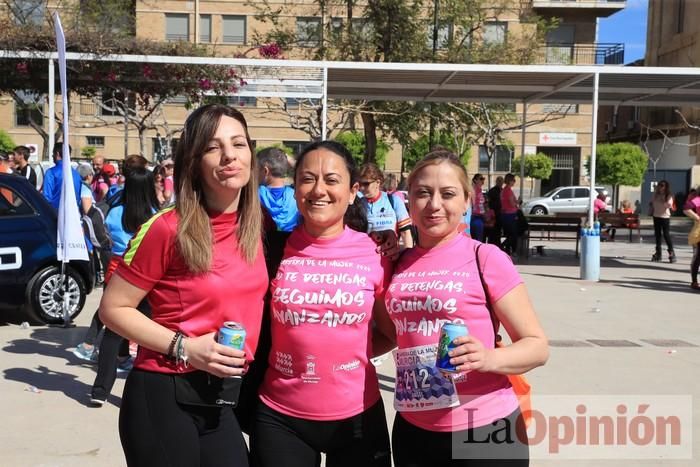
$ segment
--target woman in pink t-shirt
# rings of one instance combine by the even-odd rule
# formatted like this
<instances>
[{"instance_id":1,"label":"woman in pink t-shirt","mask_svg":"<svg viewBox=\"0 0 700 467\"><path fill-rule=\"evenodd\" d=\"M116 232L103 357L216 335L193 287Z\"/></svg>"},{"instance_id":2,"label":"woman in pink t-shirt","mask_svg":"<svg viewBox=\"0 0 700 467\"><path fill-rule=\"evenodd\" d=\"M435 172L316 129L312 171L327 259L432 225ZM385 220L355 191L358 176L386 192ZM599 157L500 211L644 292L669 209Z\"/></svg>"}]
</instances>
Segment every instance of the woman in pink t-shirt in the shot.
<instances>
[{"instance_id":1,"label":"woman in pink t-shirt","mask_svg":"<svg viewBox=\"0 0 700 467\"><path fill-rule=\"evenodd\" d=\"M295 197L302 220L287 240L283 258L270 286L271 347L268 360L269 365L258 393L261 403L257 406L251 439L252 463L257 466L318 466L322 452L326 454L326 465L368 466L389 467L391 463L388 430L375 369L369 358L392 349L394 332L383 302L384 289L391 275L390 262L375 251L377 247L366 233L367 220L357 195L358 175L352 156L343 145L325 141L309 145L298 157L295 169Z\"/></svg>"},{"instance_id":2,"label":"woman in pink t-shirt","mask_svg":"<svg viewBox=\"0 0 700 467\"><path fill-rule=\"evenodd\" d=\"M514 174L508 173L504 179L504 186L501 192L501 208L500 219L506 239L503 245L504 251L509 254L514 254L517 250L518 229L517 224L518 203L512 189L516 180Z\"/></svg>"},{"instance_id":3,"label":"woman in pink t-shirt","mask_svg":"<svg viewBox=\"0 0 700 467\"><path fill-rule=\"evenodd\" d=\"M409 177L409 204L419 235L418 246L404 253L399 260L385 297L386 307L396 328L398 348L395 355L397 370L394 406L398 411L393 428L392 447L395 466L480 466L503 465L503 459L509 459L508 466L528 466L529 450L517 398L506 375L520 374L545 363L548 357L547 340L534 312L525 287L510 259L494 245L482 244L460 233L458 227L469 202L469 184L466 171L456 155L440 149L430 153L416 165ZM458 369L452 378L435 369L435 359L441 327L445 322L462 323L468 328L468 335L456 338L450 361ZM507 330L513 343L501 348L495 348L496 335L488 306L490 302L495 315ZM515 443L498 443L507 435Z\"/></svg>"},{"instance_id":4,"label":"woman in pink t-shirt","mask_svg":"<svg viewBox=\"0 0 700 467\"><path fill-rule=\"evenodd\" d=\"M691 262L691 283L690 287L695 290L700 290L700 285L698 282L698 272L700 269L700 241L697 240L700 236L700 197L698 194L698 190L691 190L683 207L683 213L694 221L694 225L689 236L689 243L693 248L693 258Z\"/></svg>"}]
</instances>

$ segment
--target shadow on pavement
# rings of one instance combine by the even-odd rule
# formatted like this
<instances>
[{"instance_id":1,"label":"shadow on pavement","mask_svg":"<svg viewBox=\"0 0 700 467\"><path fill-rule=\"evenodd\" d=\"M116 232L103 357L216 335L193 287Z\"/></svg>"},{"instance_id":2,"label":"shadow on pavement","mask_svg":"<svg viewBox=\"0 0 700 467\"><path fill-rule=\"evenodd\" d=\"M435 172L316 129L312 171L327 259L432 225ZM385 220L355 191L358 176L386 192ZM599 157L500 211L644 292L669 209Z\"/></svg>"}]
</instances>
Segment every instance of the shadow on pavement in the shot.
<instances>
[{"instance_id":1,"label":"shadow on pavement","mask_svg":"<svg viewBox=\"0 0 700 467\"><path fill-rule=\"evenodd\" d=\"M89 367L92 371L89 377L90 384L78 380L78 376L74 374L55 371L45 366L41 366L35 369L19 368L9 368L4 371L5 378L24 383L29 386L33 386L42 391L59 391L83 405L89 405L89 395L96 365L78 358L68 349L74 347L83 340L87 328L82 325L70 328L54 327L41 327L33 329L29 337L10 341L1 349L5 352L19 354L35 354L58 359L64 361L67 367ZM119 407L122 399L111 394L108 401ZM125 378L126 374L117 372L117 378Z\"/></svg>"},{"instance_id":2,"label":"shadow on pavement","mask_svg":"<svg viewBox=\"0 0 700 467\"><path fill-rule=\"evenodd\" d=\"M602 284L608 284L619 287L637 289L648 289L657 291L670 292L676 293L680 292L692 294L700 296L699 292L689 287L689 282L679 281L674 281L666 279L657 279L646 277L642 278L632 277L626 277L615 280L608 280L602 279L598 282ZM566 279L580 281L579 275L563 275L547 274L531 273L531 275L556 279Z\"/></svg>"},{"instance_id":3,"label":"shadow on pavement","mask_svg":"<svg viewBox=\"0 0 700 467\"><path fill-rule=\"evenodd\" d=\"M3 371L5 379L12 381L16 381L27 385L26 391L31 386L40 391L62 392L65 396L76 401L81 405L88 405L89 396L91 385L85 383L78 380L76 375L51 370L45 366L40 366L35 369L19 368L9 368ZM108 401L119 407L121 403L121 398L111 394Z\"/></svg>"}]
</instances>

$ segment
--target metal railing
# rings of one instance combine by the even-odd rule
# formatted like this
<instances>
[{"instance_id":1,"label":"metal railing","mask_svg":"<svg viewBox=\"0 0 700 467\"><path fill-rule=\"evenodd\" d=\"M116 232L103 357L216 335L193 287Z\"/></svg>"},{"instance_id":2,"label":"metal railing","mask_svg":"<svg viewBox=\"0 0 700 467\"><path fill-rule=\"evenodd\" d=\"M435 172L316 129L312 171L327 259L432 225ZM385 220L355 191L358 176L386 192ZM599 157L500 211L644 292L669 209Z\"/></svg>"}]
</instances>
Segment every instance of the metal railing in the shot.
<instances>
[{"instance_id":1,"label":"metal railing","mask_svg":"<svg viewBox=\"0 0 700 467\"><path fill-rule=\"evenodd\" d=\"M624 43L573 44L557 43L559 44L551 44L541 47L538 54L537 59L538 64L581 65L619 65L624 63Z\"/></svg>"}]
</instances>

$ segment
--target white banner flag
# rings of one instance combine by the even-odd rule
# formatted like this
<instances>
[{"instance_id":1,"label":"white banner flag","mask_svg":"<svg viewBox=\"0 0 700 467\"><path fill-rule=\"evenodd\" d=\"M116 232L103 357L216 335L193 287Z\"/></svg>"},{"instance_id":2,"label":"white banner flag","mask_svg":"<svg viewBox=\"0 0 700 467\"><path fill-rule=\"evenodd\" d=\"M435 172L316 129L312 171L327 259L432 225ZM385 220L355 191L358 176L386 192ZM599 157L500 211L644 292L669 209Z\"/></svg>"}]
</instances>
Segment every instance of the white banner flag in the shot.
<instances>
[{"instance_id":1,"label":"white banner flag","mask_svg":"<svg viewBox=\"0 0 700 467\"><path fill-rule=\"evenodd\" d=\"M63 116L64 116L62 152L62 172L63 176L60 202L58 212L57 247L57 260L64 262L72 260L88 260L89 258L82 227L80 215L75 194L69 147L68 101L69 95L66 74L66 56L65 37L58 13L54 13L55 32L59 59L59 72L61 87Z\"/></svg>"}]
</instances>

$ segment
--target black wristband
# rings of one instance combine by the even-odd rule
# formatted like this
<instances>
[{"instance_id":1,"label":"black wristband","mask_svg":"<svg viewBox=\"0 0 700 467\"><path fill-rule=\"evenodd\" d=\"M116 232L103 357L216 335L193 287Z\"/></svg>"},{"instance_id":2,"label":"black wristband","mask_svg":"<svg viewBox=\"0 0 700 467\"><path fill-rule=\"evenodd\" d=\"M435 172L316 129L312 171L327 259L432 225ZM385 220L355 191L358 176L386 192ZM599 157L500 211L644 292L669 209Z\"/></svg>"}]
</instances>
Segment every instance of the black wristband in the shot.
<instances>
[{"instance_id":1,"label":"black wristband","mask_svg":"<svg viewBox=\"0 0 700 467\"><path fill-rule=\"evenodd\" d=\"M166 356L171 359L174 359L175 357L174 353L176 344L178 339L183 335L180 331L176 331L169 345L168 350Z\"/></svg>"}]
</instances>

